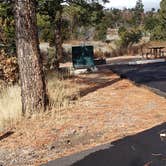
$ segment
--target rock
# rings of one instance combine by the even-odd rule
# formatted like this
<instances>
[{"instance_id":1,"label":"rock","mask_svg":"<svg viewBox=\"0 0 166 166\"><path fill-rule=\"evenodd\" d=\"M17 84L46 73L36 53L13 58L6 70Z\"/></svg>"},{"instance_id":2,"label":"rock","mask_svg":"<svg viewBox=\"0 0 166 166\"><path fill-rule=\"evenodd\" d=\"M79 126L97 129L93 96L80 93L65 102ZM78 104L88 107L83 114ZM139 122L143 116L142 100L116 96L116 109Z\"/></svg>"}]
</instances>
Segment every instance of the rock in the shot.
<instances>
[{"instance_id":1,"label":"rock","mask_svg":"<svg viewBox=\"0 0 166 166\"><path fill-rule=\"evenodd\" d=\"M53 145L52 145L48 147L49 151L51 151L55 149L56 147Z\"/></svg>"},{"instance_id":2,"label":"rock","mask_svg":"<svg viewBox=\"0 0 166 166\"><path fill-rule=\"evenodd\" d=\"M67 140L66 143L69 145L71 145L71 140Z\"/></svg>"}]
</instances>

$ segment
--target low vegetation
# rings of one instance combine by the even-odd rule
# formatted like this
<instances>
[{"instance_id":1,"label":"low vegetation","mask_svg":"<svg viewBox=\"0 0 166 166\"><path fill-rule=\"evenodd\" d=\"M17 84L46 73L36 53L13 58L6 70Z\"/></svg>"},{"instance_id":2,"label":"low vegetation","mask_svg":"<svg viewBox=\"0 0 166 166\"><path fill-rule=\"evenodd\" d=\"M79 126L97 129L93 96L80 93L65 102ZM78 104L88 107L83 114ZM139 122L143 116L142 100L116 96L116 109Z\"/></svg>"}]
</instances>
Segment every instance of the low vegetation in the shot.
<instances>
[{"instance_id":1,"label":"low vegetation","mask_svg":"<svg viewBox=\"0 0 166 166\"><path fill-rule=\"evenodd\" d=\"M13 86L10 86L3 89L0 94L0 115L1 113L0 120L0 131L1 131L6 128L13 126L15 126L13 125L21 120L21 91L19 86L17 85Z\"/></svg>"},{"instance_id":2,"label":"low vegetation","mask_svg":"<svg viewBox=\"0 0 166 166\"><path fill-rule=\"evenodd\" d=\"M14 56L12 56L8 57L4 50L1 50L0 53L0 79L4 81L8 84L13 84L17 82L18 80L18 69L17 58Z\"/></svg>"},{"instance_id":3,"label":"low vegetation","mask_svg":"<svg viewBox=\"0 0 166 166\"><path fill-rule=\"evenodd\" d=\"M74 82L72 82L72 86L69 79L69 74L61 75L61 76L56 73L53 73L53 72L48 74L47 79L47 85L48 89L47 89L50 101L49 104L48 109L51 113L51 114L56 116L57 113L62 110L65 109L69 108L69 106L73 104L72 99L73 101L73 97L77 99L79 99L79 91L74 84ZM22 117L21 93L20 86L16 84L17 85L13 85L5 87L1 90L0 95L0 131L4 130L4 129L13 127L14 126L19 122L25 120L23 119L27 117Z\"/></svg>"}]
</instances>

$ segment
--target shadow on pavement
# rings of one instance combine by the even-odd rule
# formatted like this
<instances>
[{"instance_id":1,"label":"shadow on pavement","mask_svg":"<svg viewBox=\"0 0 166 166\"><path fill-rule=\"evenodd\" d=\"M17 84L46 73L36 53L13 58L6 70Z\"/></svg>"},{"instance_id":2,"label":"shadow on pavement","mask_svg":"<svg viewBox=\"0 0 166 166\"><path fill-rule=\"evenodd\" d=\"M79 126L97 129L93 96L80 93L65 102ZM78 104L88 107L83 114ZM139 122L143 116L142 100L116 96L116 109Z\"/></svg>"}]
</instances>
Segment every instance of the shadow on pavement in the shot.
<instances>
[{"instance_id":1,"label":"shadow on pavement","mask_svg":"<svg viewBox=\"0 0 166 166\"><path fill-rule=\"evenodd\" d=\"M166 97L166 64L165 62L163 63L148 64L136 65L116 65L110 66L110 69L117 73L118 74L123 78L126 78L131 80L137 84L140 85L145 85L158 94L162 96Z\"/></svg>"},{"instance_id":2,"label":"shadow on pavement","mask_svg":"<svg viewBox=\"0 0 166 166\"><path fill-rule=\"evenodd\" d=\"M116 141L112 142L109 144L102 145L79 153L52 161L44 165L47 166L166 166L166 141L160 139L160 133L164 131L166 128L166 123L163 123L163 124L156 126L152 128L139 133L135 135L125 137Z\"/></svg>"},{"instance_id":3,"label":"shadow on pavement","mask_svg":"<svg viewBox=\"0 0 166 166\"><path fill-rule=\"evenodd\" d=\"M146 166L166 166L166 142L160 140L160 132L164 129L166 128L166 123L163 124L155 127L151 129L132 136L129 136L120 140L111 143L109 148L104 150L100 150L93 153L87 156L83 159L71 165L74 166ZM165 155L165 159L164 161L164 157Z\"/></svg>"}]
</instances>

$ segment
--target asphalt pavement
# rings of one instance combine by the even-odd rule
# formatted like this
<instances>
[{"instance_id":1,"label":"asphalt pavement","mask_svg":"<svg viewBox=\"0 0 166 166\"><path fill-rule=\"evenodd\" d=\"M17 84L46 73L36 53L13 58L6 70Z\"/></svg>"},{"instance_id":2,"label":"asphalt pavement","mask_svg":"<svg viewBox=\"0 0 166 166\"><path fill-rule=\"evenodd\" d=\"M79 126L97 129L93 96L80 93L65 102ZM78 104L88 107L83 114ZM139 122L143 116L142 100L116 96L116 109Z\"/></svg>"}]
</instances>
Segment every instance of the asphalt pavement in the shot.
<instances>
[{"instance_id":1,"label":"asphalt pavement","mask_svg":"<svg viewBox=\"0 0 166 166\"><path fill-rule=\"evenodd\" d=\"M161 62L163 63L142 64L136 65L113 65L109 67L111 70L118 74L123 78L126 78L132 81L138 85L139 86L143 85L159 95L166 97L166 62Z\"/></svg>"}]
</instances>

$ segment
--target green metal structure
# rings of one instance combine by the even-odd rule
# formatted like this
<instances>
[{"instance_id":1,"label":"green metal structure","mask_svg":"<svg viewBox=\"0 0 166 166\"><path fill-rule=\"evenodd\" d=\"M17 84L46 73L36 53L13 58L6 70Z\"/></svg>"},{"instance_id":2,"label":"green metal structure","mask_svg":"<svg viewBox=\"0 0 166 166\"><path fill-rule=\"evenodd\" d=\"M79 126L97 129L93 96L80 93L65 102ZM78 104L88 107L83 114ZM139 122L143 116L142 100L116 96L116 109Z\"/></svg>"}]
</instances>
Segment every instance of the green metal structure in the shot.
<instances>
[{"instance_id":1,"label":"green metal structure","mask_svg":"<svg viewBox=\"0 0 166 166\"><path fill-rule=\"evenodd\" d=\"M73 46L72 49L72 59L74 68L78 69L85 68L89 68L94 67L94 53L93 49L94 50L93 46Z\"/></svg>"}]
</instances>

